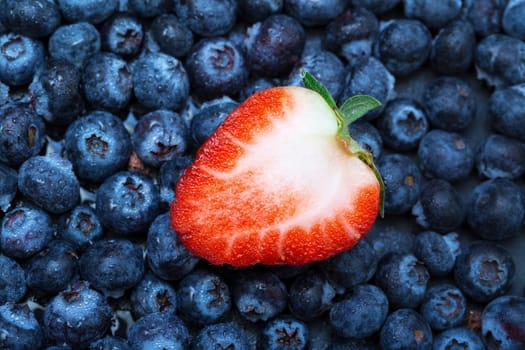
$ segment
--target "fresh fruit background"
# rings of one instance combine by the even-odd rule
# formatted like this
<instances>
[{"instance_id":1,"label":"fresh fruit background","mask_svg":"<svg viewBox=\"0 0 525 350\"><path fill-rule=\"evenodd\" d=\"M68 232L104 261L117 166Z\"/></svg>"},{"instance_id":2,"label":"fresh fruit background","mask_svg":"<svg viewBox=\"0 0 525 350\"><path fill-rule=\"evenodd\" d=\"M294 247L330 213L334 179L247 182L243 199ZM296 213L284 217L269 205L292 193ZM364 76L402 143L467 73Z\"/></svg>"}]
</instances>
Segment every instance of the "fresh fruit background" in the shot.
<instances>
[{"instance_id":1,"label":"fresh fruit background","mask_svg":"<svg viewBox=\"0 0 525 350\"><path fill-rule=\"evenodd\" d=\"M444 349L453 344L476 349L525 349L525 260L523 179L525 166L525 0L386 1L364 0L185 0L1 0L0 9L0 349L210 349L216 347L242 349ZM191 162L196 150L239 103L259 89L280 85L299 85L301 68L310 71L340 102L355 94L369 94L384 104L351 127L350 134L373 153L386 185L385 219L378 218L373 229L354 249L318 263L301 266L257 266L241 269L225 266L213 266L186 251L170 227L168 212L177 178Z\"/></svg>"}]
</instances>

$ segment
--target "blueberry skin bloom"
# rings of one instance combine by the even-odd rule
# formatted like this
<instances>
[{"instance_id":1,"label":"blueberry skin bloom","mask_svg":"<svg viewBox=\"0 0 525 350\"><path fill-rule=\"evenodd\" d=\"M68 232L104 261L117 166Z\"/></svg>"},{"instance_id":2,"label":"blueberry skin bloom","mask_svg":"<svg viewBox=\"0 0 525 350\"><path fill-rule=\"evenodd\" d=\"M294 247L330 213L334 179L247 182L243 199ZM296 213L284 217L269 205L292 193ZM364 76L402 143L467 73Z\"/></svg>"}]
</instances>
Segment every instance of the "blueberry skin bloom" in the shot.
<instances>
[{"instance_id":1,"label":"blueberry skin bloom","mask_svg":"<svg viewBox=\"0 0 525 350\"><path fill-rule=\"evenodd\" d=\"M119 4L119 0L85 0L81 1L73 0L57 0L57 3L64 18L69 22L89 22L93 24L98 24L111 16L116 11Z\"/></svg>"},{"instance_id":2,"label":"blueberry skin bloom","mask_svg":"<svg viewBox=\"0 0 525 350\"><path fill-rule=\"evenodd\" d=\"M525 142L525 84L519 84L506 88L496 89L489 98L488 106L488 110L490 118L490 126L496 131L506 136L518 139L519 140Z\"/></svg>"},{"instance_id":3,"label":"blueberry skin bloom","mask_svg":"<svg viewBox=\"0 0 525 350\"><path fill-rule=\"evenodd\" d=\"M134 316L137 319L145 315L157 312L169 312L176 313L177 309L177 298L176 291L172 285L151 273L147 273L135 287L131 290L130 299Z\"/></svg>"},{"instance_id":4,"label":"blueberry skin bloom","mask_svg":"<svg viewBox=\"0 0 525 350\"><path fill-rule=\"evenodd\" d=\"M284 11L298 20L303 25L312 27L315 26L322 26L326 24L343 13L347 6L347 2L343 0L328 0L320 2L321 1L301 0L284 0Z\"/></svg>"},{"instance_id":5,"label":"blueberry skin bloom","mask_svg":"<svg viewBox=\"0 0 525 350\"><path fill-rule=\"evenodd\" d=\"M43 326L48 339L56 343L65 343L75 348L83 348L88 347L90 343L104 336L111 324L111 308L105 298L98 292L90 288L87 282L82 281L74 284L64 291L53 297L45 307L43 319Z\"/></svg>"},{"instance_id":6,"label":"blueberry skin bloom","mask_svg":"<svg viewBox=\"0 0 525 350\"><path fill-rule=\"evenodd\" d=\"M498 134L489 134L485 139L476 153L475 160L475 164L479 174L486 178L500 178L517 179L525 173L525 143L515 139Z\"/></svg>"},{"instance_id":7,"label":"blueberry skin bloom","mask_svg":"<svg viewBox=\"0 0 525 350\"><path fill-rule=\"evenodd\" d=\"M50 57L54 59L63 59L76 66L80 69L84 66L85 61L92 55L100 51L101 45L101 40L100 33L94 25L86 22L76 22L78 23L65 24L57 28L54 33L50 36L49 41L48 49Z\"/></svg>"},{"instance_id":8,"label":"blueberry skin bloom","mask_svg":"<svg viewBox=\"0 0 525 350\"><path fill-rule=\"evenodd\" d=\"M191 50L187 58L185 66L186 67L192 89L200 98L205 100L219 97L223 95L234 96L243 87L247 80L249 72L247 65L241 52L230 40L219 37L214 38L201 39Z\"/></svg>"},{"instance_id":9,"label":"blueberry skin bloom","mask_svg":"<svg viewBox=\"0 0 525 350\"><path fill-rule=\"evenodd\" d=\"M188 0L190 1L185 1L187 9L187 19L183 15L182 18L186 20L191 30L200 36L207 37L212 37L224 35L233 27L236 21L237 7L237 1L233 0Z\"/></svg>"},{"instance_id":10,"label":"blueberry skin bloom","mask_svg":"<svg viewBox=\"0 0 525 350\"><path fill-rule=\"evenodd\" d=\"M158 312L146 315L137 320L133 324L130 328L128 334L128 342L131 349L149 349L153 350L174 349L188 349L190 341L189 331L184 323L179 317L172 313L166 312Z\"/></svg>"},{"instance_id":11,"label":"blueberry skin bloom","mask_svg":"<svg viewBox=\"0 0 525 350\"><path fill-rule=\"evenodd\" d=\"M0 306L8 302L19 302L25 294L27 289L24 271L17 261L8 257L8 256L2 254L0 257Z\"/></svg>"},{"instance_id":12,"label":"blueberry skin bloom","mask_svg":"<svg viewBox=\"0 0 525 350\"><path fill-rule=\"evenodd\" d=\"M439 30L438 34L433 39L430 57L432 68L435 72L445 75L456 75L467 71L472 65L474 61L474 53L476 45L476 35L472 26L467 20L454 20Z\"/></svg>"},{"instance_id":13,"label":"blueberry skin bloom","mask_svg":"<svg viewBox=\"0 0 525 350\"><path fill-rule=\"evenodd\" d=\"M61 14L55 1L46 0L37 2L30 0L5 0L0 6L0 20L5 27L11 31L25 36L37 38L45 37L52 33L59 25L61 20Z\"/></svg>"},{"instance_id":14,"label":"blueberry skin bloom","mask_svg":"<svg viewBox=\"0 0 525 350\"><path fill-rule=\"evenodd\" d=\"M142 24L136 16L125 14L118 14L104 23L101 29L101 43L103 48L108 51L123 57L130 57L140 52L144 37L144 32Z\"/></svg>"},{"instance_id":15,"label":"blueberry skin bloom","mask_svg":"<svg viewBox=\"0 0 525 350\"><path fill-rule=\"evenodd\" d=\"M471 23L477 36L481 38L501 32L501 18L505 7L505 3L498 0L488 0L486 1L465 1L462 16Z\"/></svg>"},{"instance_id":16,"label":"blueberry skin bloom","mask_svg":"<svg viewBox=\"0 0 525 350\"><path fill-rule=\"evenodd\" d=\"M75 171L79 179L91 182L100 182L120 170L126 165L131 154L132 149L131 138L121 119L108 112L100 111L94 111L81 117L68 126L64 137L66 154L68 158L72 163Z\"/></svg>"},{"instance_id":17,"label":"blueberry skin bloom","mask_svg":"<svg viewBox=\"0 0 525 350\"><path fill-rule=\"evenodd\" d=\"M38 69L41 67L44 61L44 47L41 41L30 38L19 34L11 33L0 34L0 80L7 85L15 87L24 85L30 83Z\"/></svg>"},{"instance_id":18,"label":"blueberry skin bloom","mask_svg":"<svg viewBox=\"0 0 525 350\"><path fill-rule=\"evenodd\" d=\"M41 327L33 313L26 304L5 303L0 306L0 332L3 336L0 340L0 347L3 349L25 350L34 349L40 349L44 342L44 335Z\"/></svg>"},{"instance_id":19,"label":"blueberry skin bloom","mask_svg":"<svg viewBox=\"0 0 525 350\"><path fill-rule=\"evenodd\" d=\"M225 349L244 350L250 349L246 336L234 323L217 323L205 326L199 330L192 340L191 346L191 350Z\"/></svg>"},{"instance_id":20,"label":"blueberry skin bloom","mask_svg":"<svg viewBox=\"0 0 525 350\"><path fill-rule=\"evenodd\" d=\"M122 296L125 291L135 286L143 277L145 268L142 248L128 240L124 239L103 239L96 242L81 255L79 262L80 270L80 274L83 279L89 282L92 287L107 296L114 298L118 298Z\"/></svg>"},{"instance_id":21,"label":"blueberry skin bloom","mask_svg":"<svg viewBox=\"0 0 525 350\"><path fill-rule=\"evenodd\" d=\"M335 303L330 310L329 321L336 334L342 337L361 338L368 337L380 330L388 314L389 306L388 299L384 292L377 286L370 284L362 284L353 288L347 297Z\"/></svg>"},{"instance_id":22,"label":"blueberry skin bloom","mask_svg":"<svg viewBox=\"0 0 525 350\"><path fill-rule=\"evenodd\" d=\"M180 61L173 57L163 53L147 53L139 58L137 62L133 65L132 72L133 91L140 104L149 109L169 109L178 110L183 107L189 95L189 79L186 70Z\"/></svg>"},{"instance_id":23,"label":"blueberry skin bloom","mask_svg":"<svg viewBox=\"0 0 525 350\"><path fill-rule=\"evenodd\" d=\"M177 58L181 58L187 55L193 46L194 40L193 32L189 28L186 23L181 20L176 16L171 14L164 14L154 18L149 29L149 33L162 52L163 52Z\"/></svg>"},{"instance_id":24,"label":"blueberry skin bloom","mask_svg":"<svg viewBox=\"0 0 525 350\"><path fill-rule=\"evenodd\" d=\"M525 198L519 186L511 180L502 178L487 180L477 185L470 194L467 209L467 222L472 231L477 235L483 239L499 241L517 236L523 226L525 218Z\"/></svg>"},{"instance_id":25,"label":"blueberry skin bloom","mask_svg":"<svg viewBox=\"0 0 525 350\"><path fill-rule=\"evenodd\" d=\"M444 235L433 231L425 231L418 234L414 241L414 254L419 260L423 262L431 277L444 277L453 271L457 257L461 251L457 233L453 232Z\"/></svg>"},{"instance_id":26,"label":"blueberry skin bloom","mask_svg":"<svg viewBox=\"0 0 525 350\"><path fill-rule=\"evenodd\" d=\"M310 334L307 325L301 321L288 316L280 316L269 321L264 327L261 332L260 345L262 349L273 350L301 350L306 349L309 341Z\"/></svg>"},{"instance_id":27,"label":"blueberry skin bloom","mask_svg":"<svg viewBox=\"0 0 525 350\"><path fill-rule=\"evenodd\" d=\"M433 348L435 350L447 350L452 349L456 346L461 346L465 349L485 349L483 342L479 335L475 332L465 327L455 327L446 330L438 334L434 337Z\"/></svg>"},{"instance_id":28,"label":"blueberry skin bloom","mask_svg":"<svg viewBox=\"0 0 525 350\"><path fill-rule=\"evenodd\" d=\"M521 40L525 40L525 26L522 19L525 15L525 2L521 0L512 0L507 3L504 10L501 20L502 27L505 33L513 37L517 38Z\"/></svg>"},{"instance_id":29,"label":"blueberry skin bloom","mask_svg":"<svg viewBox=\"0 0 525 350\"><path fill-rule=\"evenodd\" d=\"M321 315L331 307L336 294L335 288L332 285L321 272L314 270L310 270L305 273L298 275L291 284L289 292L288 305L293 316L305 321L311 320Z\"/></svg>"},{"instance_id":30,"label":"blueberry skin bloom","mask_svg":"<svg viewBox=\"0 0 525 350\"><path fill-rule=\"evenodd\" d=\"M467 301L461 290L452 284L446 283L438 283L429 287L425 293L425 297L421 305L421 314L427 321L432 329L439 331L441 331L458 326L463 322L467 309Z\"/></svg>"},{"instance_id":31,"label":"blueberry skin bloom","mask_svg":"<svg viewBox=\"0 0 525 350\"><path fill-rule=\"evenodd\" d=\"M382 350L424 349L429 350L432 348L432 344L433 338L432 331L426 320L415 310L406 308L394 311L387 317L379 335L379 342Z\"/></svg>"},{"instance_id":32,"label":"blueberry skin bloom","mask_svg":"<svg viewBox=\"0 0 525 350\"><path fill-rule=\"evenodd\" d=\"M525 347L525 339L523 336L525 320L525 297L508 295L499 297L491 301L483 310L481 318L481 331L483 339L488 350L505 349L521 349Z\"/></svg>"},{"instance_id":33,"label":"blueberry skin bloom","mask_svg":"<svg viewBox=\"0 0 525 350\"><path fill-rule=\"evenodd\" d=\"M407 18L418 18L430 28L434 29L441 28L460 14L463 6L463 0L453 0L438 2L431 0L404 0L404 13Z\"/></svg>"}]
</instances>

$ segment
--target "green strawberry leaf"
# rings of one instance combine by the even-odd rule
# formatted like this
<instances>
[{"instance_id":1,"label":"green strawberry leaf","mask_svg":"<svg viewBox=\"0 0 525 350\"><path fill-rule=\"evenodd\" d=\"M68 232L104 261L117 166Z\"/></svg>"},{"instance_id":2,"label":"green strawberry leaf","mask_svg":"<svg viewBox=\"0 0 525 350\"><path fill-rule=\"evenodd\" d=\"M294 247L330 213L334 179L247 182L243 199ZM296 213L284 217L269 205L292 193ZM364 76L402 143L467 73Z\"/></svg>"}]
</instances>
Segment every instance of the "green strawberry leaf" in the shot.
<instances>
[{"instance_id":1,"label":"green strawberry leaf","mask_svg":"<svg viewBox=\"0 0 525 350\"><path fill-rule=\"evenodd\" d=\"M365 115L368 112L380 106L381 104L379 101L371 96L365 95L356 95L347 99L341 106L340 111L344 117L345 123L348 127L351 123Z\"/></svg>"},{"instance_id":2,"label":"green strawberry leaf","mask_svg":"<svg viewBox=\"0 0 525 350\"><path fill-rule=\"evenodd\" d=\"M327 103L332 109L337 109L337 105L327 88L321 83L311 74L305 70L301 70L300 74L305 87L316 92L320 94Z\"/></svg>"}]
</instances>

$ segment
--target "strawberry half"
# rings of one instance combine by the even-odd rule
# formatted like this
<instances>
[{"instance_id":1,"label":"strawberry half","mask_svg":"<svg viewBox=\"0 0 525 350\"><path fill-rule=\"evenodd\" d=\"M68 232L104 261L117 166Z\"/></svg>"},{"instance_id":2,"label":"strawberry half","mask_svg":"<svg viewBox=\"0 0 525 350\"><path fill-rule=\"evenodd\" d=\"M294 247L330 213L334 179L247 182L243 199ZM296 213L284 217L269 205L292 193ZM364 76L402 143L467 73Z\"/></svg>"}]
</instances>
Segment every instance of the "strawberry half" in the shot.
<instances>
[{"instance_id":1,"label":"strawberry half","mask_svg":"<svg viewBox=\"0 0 525 350\"><path fill-rule=\"evenodd\" d=\"M276 87L258 92L247 99L232 112L200 148L193 163L186 169L176 186L176 196L171 206L171 224L183 243L190 251L214 264L228 264L239 267L257 264L303 264L324 259L351 248L367 233L373 224L382 205L383 184L370 154L358 146L348 133L348 124L380 104L370 96L353 96L338 109L326 88L309 74L303 71L303 82L306 87Z\"/></svg>"}]
</instances>

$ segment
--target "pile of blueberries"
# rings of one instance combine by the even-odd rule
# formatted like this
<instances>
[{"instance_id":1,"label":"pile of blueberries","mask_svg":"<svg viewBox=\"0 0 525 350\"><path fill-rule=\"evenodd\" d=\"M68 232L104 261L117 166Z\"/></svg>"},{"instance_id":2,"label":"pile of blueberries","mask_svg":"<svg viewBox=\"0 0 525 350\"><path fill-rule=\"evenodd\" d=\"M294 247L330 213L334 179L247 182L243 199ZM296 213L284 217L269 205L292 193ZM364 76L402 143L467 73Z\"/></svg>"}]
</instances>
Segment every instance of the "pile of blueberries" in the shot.
<instances>
[{"instance_id":1,"label":"pile of blueberries","mask_svg":"<svg viewBox=\"0 0 525 350\"><path fill-rule=\"evenodd\" d=\"M525 160L525 0L1 0L0 9L0 349L285 349L345 350L354 349L525 349L525 301L520 256L510 249L521 244L525 215L523 186ZM350 128L351 135L374 156L386 186L385 216L356 247L331 259L302 266L256 266L243 269L211 265L190 253L178 240L169 223L169 206L174 196L174 185L201 145L231 110L256 91L276 85L301 85L301 69L307 70L323 83L340 103L354 94L369 94L383 103Z\"/></svg>"}]
</instances>

